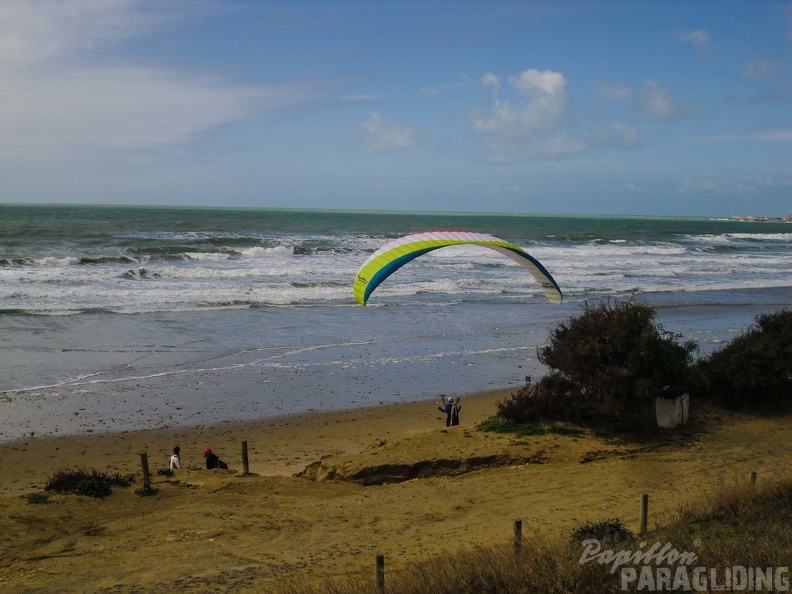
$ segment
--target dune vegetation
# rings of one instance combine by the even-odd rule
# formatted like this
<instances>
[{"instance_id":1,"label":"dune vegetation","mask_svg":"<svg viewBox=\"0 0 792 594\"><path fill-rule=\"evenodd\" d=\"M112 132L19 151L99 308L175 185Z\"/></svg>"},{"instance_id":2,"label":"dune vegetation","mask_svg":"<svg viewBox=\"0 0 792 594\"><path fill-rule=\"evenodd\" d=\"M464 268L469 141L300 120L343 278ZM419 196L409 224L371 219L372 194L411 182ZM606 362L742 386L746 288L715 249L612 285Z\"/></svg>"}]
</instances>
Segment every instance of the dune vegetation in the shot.
<instances>
[{"instance_id":1,"label":"dune vegetation","mask_svg":"<svg viewBox=\"0 0 792 594\"><path fill-rule=\"evenodd\" d=\"M650 549L656 543L667 544L689 557L675 563L665 561L648 563L656 587L658 570L665 567L673 577L681 565L688 567L689 591L709 591L724 583L727 568L750 568L754 586L760 569L763 578L769 577L771 589L778 585L789 587L790 573L784 571L792 557L792 474L780 480L759 486L747 480L701 494L699 498L681 507L669 523L641 536L634 535L617 520L605 521L592 526L576 528L567 538L522 540L519 545L507 544L497 547L481 547L402 567L385 575L385 590L390 594L421 594L428 592L444 594L505 593L588 594L619 591L624 579L629 590L635 591L637 574L642 566L629 563L620 566L605 557L586 556L581 537L599 539L601 550L625 551L631 556ZM383 591L373 568L367 573L320 581L290 580L277 590L278 594L346 594L377 593ZM693 568L704 567L708 571L693 578ZM670 588L659 586L651 591L673 591L673 581Z\"/></svg>"}]
</instances>

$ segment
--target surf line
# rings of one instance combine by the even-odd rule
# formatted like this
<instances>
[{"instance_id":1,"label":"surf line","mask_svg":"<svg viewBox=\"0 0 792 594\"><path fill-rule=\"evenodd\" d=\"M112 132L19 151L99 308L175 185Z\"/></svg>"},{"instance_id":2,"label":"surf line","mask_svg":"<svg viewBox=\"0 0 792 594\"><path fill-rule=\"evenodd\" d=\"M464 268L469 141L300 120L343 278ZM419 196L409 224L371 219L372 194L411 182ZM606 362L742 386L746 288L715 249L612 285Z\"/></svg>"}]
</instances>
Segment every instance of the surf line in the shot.
<instances>
[{"instance_id":1,"label":"surf line","mask_svg":"<svg viewBox=\"0 0 792 594\"><path fill-rule=\"evenodd\" d=\"M16 388L5 390L0 390L0 394L26 393L41 390L101 384L129 382L191 373L227 371L252 367L263 364L274 359L327 348L373 344L380 341L364 341L366 342L342 343L315 345L296 349L273 355L267 358L245 363L237 363L225 366L173 370L150 374L115 378L93 379L88 379L114 372L116 370L109 370L86 375L80 377L51 384L32 387ZM272 346L268 348L241 350L238 354L267 350L271 350ZM124 367L128 367L129 361Z\"/></svg>"}]
</instances>

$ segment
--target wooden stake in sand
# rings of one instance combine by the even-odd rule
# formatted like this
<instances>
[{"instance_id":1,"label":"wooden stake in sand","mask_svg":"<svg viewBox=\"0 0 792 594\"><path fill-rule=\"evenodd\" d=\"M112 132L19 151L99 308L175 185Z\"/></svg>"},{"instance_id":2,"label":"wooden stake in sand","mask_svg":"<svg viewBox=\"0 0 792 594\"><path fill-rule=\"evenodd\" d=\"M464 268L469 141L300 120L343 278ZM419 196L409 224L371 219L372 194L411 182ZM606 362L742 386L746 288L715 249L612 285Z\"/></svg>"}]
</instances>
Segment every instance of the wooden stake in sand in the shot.
<instances>
[{"instance_id":1,"label":"wooden stake in sand","mask_svg":"<svg viewBox=\"0 0 792 594\"><path fill-rule=\"evenodd\" d=\"M149 490L151 487L150 473L148 464L147 453L141 453L140 458L143 476L143 489Z\"/></svg>"},{"instance_id":2,"label":"wooden stake in sand","mask_svg":"<svg viewBox=\"0 0 792 594\"><path fill-rule=\"evenodd\" d=\"M246 441L242 441L242 456L243 474L248 476L249 472L248 446L247 441Z\"/></svg>"},{"instance_id":3,"label":"wooden stake in sand","mask_svg":"<svg viewBox=\"0 0 792 594\"><path fill-rule=\"evenodd\" d=\"M376 578L378 591L380 594L384 594L385 590L385 578L384 555L379 553L376 557Z\"/></svg>"},{"instance_id":4,"label":"wooden stake in sand","mask_svg":"<svg viewBox=\"0 0 792 594\"><path fill-rule=\"evenodd\" d=\"M753 486L755 486L757 477L757 472L755 471L750 471L750 476L749 474L750 480L750 484Z\"/></svg>"},{"instance_id":5,"label":"wooden stake in sand","mask_svg":"<svg viewBox=\"0 0 792 594\"><path fill-rule=\"evenodd\" d=\"M648 516L648 509L649 495L644 493L641 497L640 527L639 535L643 535L647 532Z\"/></svg>"},{"instance_id":6,"label":"wooden stake in sand","mask_svg":"<svg viewBox=\"0 0 792 594\"><path fill-rule=\"evenodd\" d=\"M519 553L521 549L522 543L522 520L515 520L513 527L513 536L514 534L513 543L515 553Z\"/></svg>"}]
</instances>

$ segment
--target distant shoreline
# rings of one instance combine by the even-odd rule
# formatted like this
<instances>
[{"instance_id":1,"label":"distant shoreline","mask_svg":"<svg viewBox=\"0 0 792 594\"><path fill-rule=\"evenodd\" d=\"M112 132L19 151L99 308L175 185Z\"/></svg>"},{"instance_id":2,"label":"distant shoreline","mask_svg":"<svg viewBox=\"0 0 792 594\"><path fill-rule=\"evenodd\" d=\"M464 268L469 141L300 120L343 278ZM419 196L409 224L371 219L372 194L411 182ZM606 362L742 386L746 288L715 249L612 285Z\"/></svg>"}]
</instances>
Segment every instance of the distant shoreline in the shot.
<instances>
[{"instance_id":1,"label":"distant shoreline","mask_svg":"<svg viewBox=\"0 0 792 594\"><path fill-rule=\"evenodd\" d=\"M767 217L755 215L741 216L737 216L729 217L730 222L731 221L764 222L778 222L785 223L792 222L792 214L785 217Z\"/></svg>"}]
</instances>

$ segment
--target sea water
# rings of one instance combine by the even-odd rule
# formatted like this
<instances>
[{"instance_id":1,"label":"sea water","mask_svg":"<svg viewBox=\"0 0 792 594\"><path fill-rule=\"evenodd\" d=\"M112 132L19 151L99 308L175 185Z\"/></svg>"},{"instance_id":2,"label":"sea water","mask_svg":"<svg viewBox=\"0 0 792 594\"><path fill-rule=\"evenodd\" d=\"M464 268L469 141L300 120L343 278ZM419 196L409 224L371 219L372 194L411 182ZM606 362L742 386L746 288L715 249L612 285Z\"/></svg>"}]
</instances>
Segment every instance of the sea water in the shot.
<instances>
[{"instance_id":1,"label":"sea water","mask_svg":"<svg viewBox=\"0 0 792 594\"><path fill-rule=\"evenodd\" d=\"M792 307L792 225L784 223L669 218L496 214L361 212L252 209L0 205L0 412L2 441L35 432L49 434L224 422L300 412L382 404L517 385L543 371L535 355L551 328L599 299L638 299L655 307L662 326L697 342L704 355L748 328L757 314ZM351 284L359 267L371 253L396 236L430 229L484 231L521 246L544 265L563 290L564 304L548 305L537 281L511 260L491 250L465 245L434 251L400 269L376 290L364 309L354 301Z\"/></svg>"}]
</instances>

